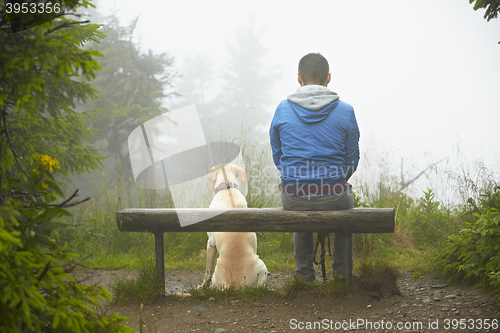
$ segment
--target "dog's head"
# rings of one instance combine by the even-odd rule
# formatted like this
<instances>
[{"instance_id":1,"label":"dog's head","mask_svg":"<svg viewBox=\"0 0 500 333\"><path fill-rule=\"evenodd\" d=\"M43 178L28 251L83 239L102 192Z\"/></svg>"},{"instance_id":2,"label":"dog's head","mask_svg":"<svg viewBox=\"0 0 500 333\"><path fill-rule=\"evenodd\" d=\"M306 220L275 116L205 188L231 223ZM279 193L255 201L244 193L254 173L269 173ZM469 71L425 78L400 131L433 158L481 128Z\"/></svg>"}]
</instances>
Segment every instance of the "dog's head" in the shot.
<instances>
[{"instance_id":1,"label":"dog's head","mask_svg":"<svg viewBox=\"0 0 500 333\"><path fill-rule=\"evenodd\" d=\"M231 182L237 184L237 179L241 180L246 183L246 178L245 171L241 167L231 164L221 164L211 168L210 172L208 175L209 184L212 191L220 184L226 182Z\"/></svg>"}]
</instances>

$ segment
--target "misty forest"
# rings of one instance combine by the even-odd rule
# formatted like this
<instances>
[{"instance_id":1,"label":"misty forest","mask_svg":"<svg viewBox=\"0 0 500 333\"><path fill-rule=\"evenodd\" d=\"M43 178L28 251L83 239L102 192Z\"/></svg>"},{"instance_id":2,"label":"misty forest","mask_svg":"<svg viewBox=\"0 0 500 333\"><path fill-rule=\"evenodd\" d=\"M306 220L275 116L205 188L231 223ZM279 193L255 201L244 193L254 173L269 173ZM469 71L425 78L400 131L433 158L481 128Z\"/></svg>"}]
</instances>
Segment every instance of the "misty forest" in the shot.
<instances>
[{"instance_id":1,"label":"misty forest","mask_svg":"<svg viewBox=\"0 0 500 333\"><path fill-rule=\"evenodd\" d=\"M105 17L87 0L83 0L74 7L75 12L14 33L6 23L0 29L0 332L133 332L120 314L94 310L103 302L137 301L150 302L166 296L156 282L154 237L150 233L120 232L114 215L124 208L178 208L168 187L151 189L138 187L131 166L128 139L131 132L149 120L188 105L195 105L206 142L232 142L240 147L239 162L245 169L248 182L241 187L250 208L281 207L278 172L274 166L269 141L269 125L276 105L270 93L280 74L278 69L267 66L264 60L268 50L260 41L264 32L250 19L235 31L235 42L226 46L229 59L220 70L209 56L194 54L179 65L174 51L169 54L145 50L134 38L137 19L124 23L114 15ZM481 161L468 161L454 169L447 168L437 159L409 177L402 172L411 161L401 160L400 173L388 165L395 159L369 155L360 151L366 167L358 169L354 186L355 207L395 208L395 232L388 234L356 234L354 240L354 275L368 262L376 268L410 272L415 279L430 272L451 283L481 288L500 304L500 187L498 175ZM207 233L165 233L165 270L205 270ZM257 233L259 257L264 260L270 272L295 269L293 233ZM73 270L116 268L139 271L143 279L133 280L131 286L118 281L111 292L101 285L88 285L72 277ZM185 207L208 207L212 198L207 185L197 184L186 190ZM417 187L418 179L426 178L441 179L453 201L439 199L440 188ZM499 9L489 6L491 18L495 18ZM197 297L228 297L222 294L202 295ZM215 80L222 89L212 89ZM489 1L477 1L478 6Z\"/></svg>"}]
</instances>

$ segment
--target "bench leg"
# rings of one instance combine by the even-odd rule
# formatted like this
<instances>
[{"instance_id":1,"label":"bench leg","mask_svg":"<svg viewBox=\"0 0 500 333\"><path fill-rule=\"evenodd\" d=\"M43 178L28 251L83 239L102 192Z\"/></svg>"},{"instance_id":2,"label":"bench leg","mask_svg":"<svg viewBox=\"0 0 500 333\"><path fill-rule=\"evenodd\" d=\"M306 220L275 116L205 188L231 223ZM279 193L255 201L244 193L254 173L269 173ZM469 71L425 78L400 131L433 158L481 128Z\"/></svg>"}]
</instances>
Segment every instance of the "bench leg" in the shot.
<instances>
[{"instance_id":1,"label":"bench leg","mask_svg":"<svg viewBox=\"0 0 500 333\"><path fill-rule=\"evenodd\" d=\"M164 233L154 233L155 239L155 253L156 265L157 277L161 284L163 293L165 293L165 281L164 258Z\"/></svg>"},{"instance_id":2,"label":"bench leg","mask_svg":"<svg viewBox=\"0 0 500 333\"><path fill-rule=\"evenodd\" d=\"M344 275L349 281L352 277L353 265L353 234L351 233L347 233L343 239L343 269Z\"/></svg>"}]
</instances>

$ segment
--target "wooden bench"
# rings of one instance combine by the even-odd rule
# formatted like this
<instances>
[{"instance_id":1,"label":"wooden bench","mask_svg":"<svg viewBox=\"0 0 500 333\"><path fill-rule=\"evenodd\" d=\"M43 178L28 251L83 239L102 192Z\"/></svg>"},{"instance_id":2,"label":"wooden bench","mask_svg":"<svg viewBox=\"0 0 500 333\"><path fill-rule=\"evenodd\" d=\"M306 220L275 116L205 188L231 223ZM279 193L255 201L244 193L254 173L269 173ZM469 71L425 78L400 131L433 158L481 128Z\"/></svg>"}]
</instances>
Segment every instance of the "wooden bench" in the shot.
<instances>
[{"instance_id":1,"label":"wooden bench","mask_svg":"<svg viewBox=\"0 0 500 333\"><path fill-rule=\"evenodd\" d=\"M356 208L345 210L323 211L290 211L279 208L247 208L222 211L217 215L204 221L203 216L213 216L216 210L205 208L196 209L182 209L183 213L192 215L194 219L203 220L197 223L181 227L176 213L177 209L126 209L116 212L116 218L119 230L125 232L147 232L155 234L155 250L158 279L165 283L163 233L168 232L314 232L369 233L393 233L395 225L395 210L391 208ZM352 238L347 236L345 244L344 255L350 260L344 260L344 272L348 272L348 277L352 276Z\"/></svg>"}]
</instances>

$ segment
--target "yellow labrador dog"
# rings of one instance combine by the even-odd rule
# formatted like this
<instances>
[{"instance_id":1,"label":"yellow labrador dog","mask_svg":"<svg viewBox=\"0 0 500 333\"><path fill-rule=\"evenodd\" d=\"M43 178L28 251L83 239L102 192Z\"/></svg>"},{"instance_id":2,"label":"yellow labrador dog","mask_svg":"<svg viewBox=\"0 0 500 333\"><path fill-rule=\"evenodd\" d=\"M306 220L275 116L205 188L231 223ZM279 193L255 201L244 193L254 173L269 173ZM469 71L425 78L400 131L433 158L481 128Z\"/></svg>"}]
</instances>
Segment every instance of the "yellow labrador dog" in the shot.
<instances>
[{"instance_id":1,"label":"yellow labrador dog","mask_svg":"<svg viewBox=\"0 0 500 333\"><path fill-rule=\"evenodd\" d=\"M227 288L231 286L238 288L245 285L265 284L267 276L267 269L264 263L257 254L257 238L255 232L208 232L207 253L207 265L205 274L204 285L209 285L218 288ZM238 179L246 183L246 176L243 169L235 165L226 164L213 167L208 176L210 186L215 195L209 208L216 209L247 208L247 203L245 198L238 189ZM214 270L213 269L217 253L220 253Z\"/></svg>"}]
</instances>

